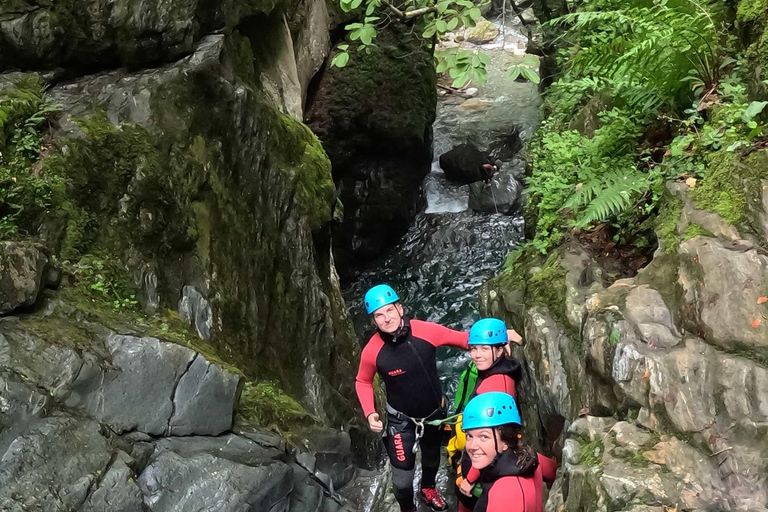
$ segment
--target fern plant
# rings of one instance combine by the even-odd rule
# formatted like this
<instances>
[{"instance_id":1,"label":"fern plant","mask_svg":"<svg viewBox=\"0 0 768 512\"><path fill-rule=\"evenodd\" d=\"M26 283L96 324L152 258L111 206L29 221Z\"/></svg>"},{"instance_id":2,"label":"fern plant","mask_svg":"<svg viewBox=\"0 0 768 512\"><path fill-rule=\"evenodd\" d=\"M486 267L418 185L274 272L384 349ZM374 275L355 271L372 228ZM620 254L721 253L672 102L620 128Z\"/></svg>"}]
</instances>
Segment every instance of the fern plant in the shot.
<instances>
[{"instance_id":1,"label":"fern plant","mask_svg":"<svg viewBox=\"0 0 768 512\"><path fill-rule=\"evenodd\" d=\"M652 112L660 108L671 108L689 101L680 102L681 96L690 96L693 83L698 94L714 90L720 78L722 58L717 45L720 33L715 21L704 8L692 0L674 5L662 0L649 6L619 6L610 10L577 12L565 15L549 22L566 28L565 37L577 42L569 61L569 68L574 75L599 77L607 82L615 98L620 99L633 110Z\"/></svg>"},{"instance_id":2,"label":"fern plant","mask_svg":"<svg viewBox=\"0 0 768 512\"><path fill-rule=\"evenodd\" d=\"M647 175L638 171L633 171L626 174L621 171L612 171L602 176L593 175L589 181L577 184L576 191L566 203L563 208L569 208L577 212L575 226L583 229L598 221L610 219L631 207L650 187L650 182Z\"/></svg>"}]
</instances>

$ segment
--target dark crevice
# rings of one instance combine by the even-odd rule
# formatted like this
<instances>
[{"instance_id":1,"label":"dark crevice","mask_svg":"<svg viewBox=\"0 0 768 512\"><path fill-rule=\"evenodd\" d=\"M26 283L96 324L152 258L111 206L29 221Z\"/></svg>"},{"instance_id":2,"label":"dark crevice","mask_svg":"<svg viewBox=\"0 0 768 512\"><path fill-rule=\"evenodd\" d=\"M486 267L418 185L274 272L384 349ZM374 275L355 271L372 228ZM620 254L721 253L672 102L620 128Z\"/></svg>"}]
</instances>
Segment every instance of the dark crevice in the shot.
<instances>
[{"instance_id":1,"label":"dark crevice","mask_svg":"<svg viewBox=\"0 0 768 512\"><path fill-rule=\"evenodd\" d=\"M317 96L321 83L326 71L328 59L326 58L317 72L313 76L308 85L306 93L306 98L304 106L304 111L305 113L309 112L313 105Z\"/></svg>"},{"instance_id":2,"label":"dark crevice","mask_svg":"<svg viewBox=\"0 0 768 512\"><path fill-rule=\"evenodd\" d=\"M194 357L190 360L185 369L176 381L172 390L170 399L172 408L171 413L169 417L168 422L166 429L166 435L171 435L171 423L175 415L176 410L175 401L175 396L179 385L193 364L201 354L195 353Z\"/></svg>"}]
</instances>

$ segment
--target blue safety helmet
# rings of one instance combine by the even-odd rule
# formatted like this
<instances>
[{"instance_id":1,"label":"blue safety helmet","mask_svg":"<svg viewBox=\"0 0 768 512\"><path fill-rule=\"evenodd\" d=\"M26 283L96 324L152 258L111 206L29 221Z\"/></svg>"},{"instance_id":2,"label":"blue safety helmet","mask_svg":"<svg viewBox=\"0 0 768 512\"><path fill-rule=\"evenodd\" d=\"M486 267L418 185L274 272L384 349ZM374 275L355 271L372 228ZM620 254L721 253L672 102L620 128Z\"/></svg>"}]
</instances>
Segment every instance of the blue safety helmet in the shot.
<instances>
[{"instance_id":1,"label":"blue safety helmet","mask_svg":"<svg viewBox=\"0 0 768 512\"><path fill-rule=\"evenodd\" d=\"M397 294L389 285L380 284L369 289L365 295L364 300L366 311L369 314L386 305L398 302L399 298Z\"/></svg>"},{"instance_id":2,"label":"blue safety helmet","mask_svg":"<svg viewBox=\"0 0 768 512\"><path fill-rule=\"evenodd\" d=\"M470 330L468 345L504 345L508 343L507 329L505 324L502 320L494 318L483 318L474 323Z\"/></svg>"},{"instance_id":3,"label":"blue safety helmet","mask_svg":"<svg viewBox=\"0 0 768 512\"><path fill-rule=\"evenodd\" d=\"M493 428L505 425L512 424L521 425L521 420L515 400L511 395L501 392L488 392L475 396L466 406L463 412L462 430L466 431L481 428Z\"/></svg>"}]
</instances>

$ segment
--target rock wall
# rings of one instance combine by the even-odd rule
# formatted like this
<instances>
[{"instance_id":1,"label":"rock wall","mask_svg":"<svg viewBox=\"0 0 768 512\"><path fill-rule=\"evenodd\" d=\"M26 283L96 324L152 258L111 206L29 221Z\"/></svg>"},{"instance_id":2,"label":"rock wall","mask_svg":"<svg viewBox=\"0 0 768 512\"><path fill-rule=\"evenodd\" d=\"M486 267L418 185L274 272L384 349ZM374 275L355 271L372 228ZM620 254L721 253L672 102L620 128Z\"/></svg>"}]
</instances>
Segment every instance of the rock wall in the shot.
<instances>
[{"instance_id":1,"label":"rock wall","mask_svg":"<svg viewBox=\"0 0 768 512\"><path fill-rule=\"evenodd\" d=\"M546 510L764 510L768 504L768 443L768 396L765 389L768 376L768 305L768 256L751 234L748 240L716 214L699 210L688 199L690 191L676 184L669 186L683 204L673 220L674 243L658 248L653 261L633 278L614 280L576 244L566 245L547 260L525 257L484 287L483 308L487 314L502 316L525 331L526 343L517 355L525 362L527 377L521 392L525 421L537 443L545 449L562 450L563 468ZM691 219L705 219L724 228L716 235L702 228L689 237Z\"/></svg>"},{"instance_id":2,"label":"rock wall","mask_svg":"<svg viewBox=\"0 0 768 512\"><path fill-rule=\"evenodd\" d=\"M432 128L436 107L436 81L431 46L405 33L397 22L378 34L379 45L368 54L353 52L349 64L344 68L326 68L306 117L308 124L321 140L332 162L334 180L338 186L343 209L343 222L334 228L335 254L342 277L350 274L353 266L373 259L405 232L410 222L423 204L421 182L429 171L431 160Z\"/></svg>"},{"instance_id":3,"label":"rock wall","mask_svg":"<svg viewBox=\"0 0 768 512\"><path fill-rule=\"evenodd\" d=\"M337 425L354 416L349 369L357 348L340 292L330 251L328 225L335 196L330 164L318 140L300 121L306 87L328 52L328 15L323 1L296 2L94 2L85 10L59 2L31 7L24 2L3 7L0 41L7 46L0 68L42 69L53 65L64 66L64 73L39 75L50 83L49 98L60 108L41 167L44 175L55 175L66 181L66 200L44 215L21 220L25 230L51 254L76 262L87 254L107 254L124 265L146 314L175 308L220 355L254 376L276 379L290 394L302 398L313 413ZM79 77L82 70L124 64L141 67L135 70L123 68ZM6 85L19 81L19 74L0 75ZM144 67L169 60L163 67ZM62 81L55 77L79 76Z\"/></svg>"}]
</instances>

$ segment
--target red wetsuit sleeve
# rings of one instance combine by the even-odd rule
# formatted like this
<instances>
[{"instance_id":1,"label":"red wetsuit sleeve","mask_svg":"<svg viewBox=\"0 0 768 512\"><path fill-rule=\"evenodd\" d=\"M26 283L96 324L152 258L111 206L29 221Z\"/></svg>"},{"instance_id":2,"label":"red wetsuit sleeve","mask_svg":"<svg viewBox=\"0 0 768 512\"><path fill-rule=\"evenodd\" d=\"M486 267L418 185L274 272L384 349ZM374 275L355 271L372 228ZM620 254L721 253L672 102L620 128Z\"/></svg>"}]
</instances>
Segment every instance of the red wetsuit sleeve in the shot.
<instances>
[{"instance_id":1,"label":"red wetsuit sleeve","mask_svg":"<svg viewBox=\"0 0 768 512\"><path fill-rule=\"evenodd\" d=\"M469 333L450 329L435 323L416 320L411 320L411 330L413 336L424 340L436 347L449 346L467 350Z\"/></svg>"},{"instance_id":2,"label":"red wetsuit sleeve","mask_svg":"<svg viewBox=\"0 0 768 512\"><path fill-rule=\"evenodd\" d=\"M522 479L515 477L505 477L496 481L489 492L486 511L489 512L526 512L526 496L520 482Z\"/></svg>"},{"instance_id":3,"label":"red wetsuit sleeve","mask_svg":"<svg viewBox=\"0 0 768 512\"><path fill-rule=\"evenodd\" d=\"M369 342L362 351L359 368L356 378L356 392L366 418L371 414L375 412L373 381L376 371L376 361L383 342L378 334L373 336Z\"/></svg>"},{"instance_id":4,"label":"red wetsuit sleeve","mask_svg":"<svg viewBox=\"0 0 768 512\"><path fill-rule=\"evenodd\" d=\"M550 458L538 453L539 468L541 469L543 482L552 483L556 480L556 474L558 467L557 460Z\"/></svg>"},{"instance_id":5,"label":"red wetsuit sleeve","mask_svg":"<svg viewBox=\"0 0 768 512\"><path fill-rule=\"evenodd\" d=\"M481 394L489 392L503 392L509 394L517 400L515 384L514 380L507 375L501 374L497 374L485 378L477 388L477 394Z\"/></svg>"}]
</instances>

